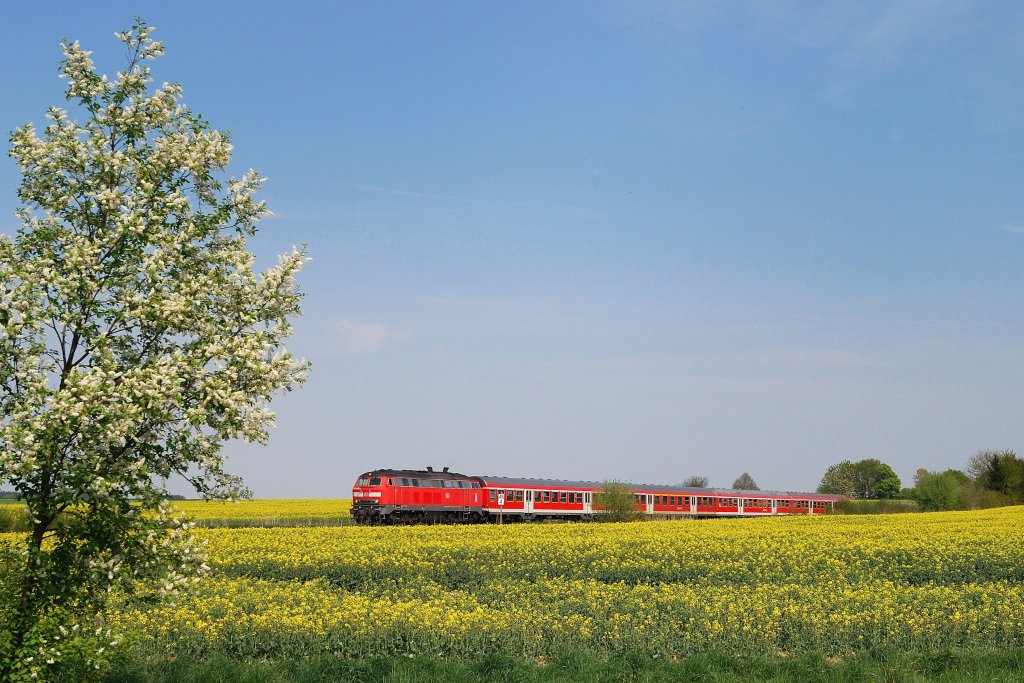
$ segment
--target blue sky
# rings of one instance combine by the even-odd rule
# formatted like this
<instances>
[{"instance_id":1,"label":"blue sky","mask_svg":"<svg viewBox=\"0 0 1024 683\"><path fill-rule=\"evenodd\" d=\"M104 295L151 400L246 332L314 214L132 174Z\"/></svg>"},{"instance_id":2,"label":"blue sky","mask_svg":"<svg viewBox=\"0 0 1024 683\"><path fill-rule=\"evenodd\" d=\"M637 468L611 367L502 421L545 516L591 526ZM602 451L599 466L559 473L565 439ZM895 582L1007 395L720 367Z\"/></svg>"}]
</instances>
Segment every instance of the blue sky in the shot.
<instances>
[{"instance_id":1,"label":"blue sky","mask_svg":"<svg viewBox=\"0 0 1024 683\"><path fill-rule=\"evenodd\" d=\"M253 166L270 179L263 194L273 212L252 246L265 264L294 244L308 244L313 259L302 280L308 297L290 349L314 363L309 384L275 402L279 424L267 446L230 445L230 464L261 497L344 497L357 473L375 467L449 466L464 473L673 483L697 473L724 487L747 471L765 488L812 490L831 462L874 457L890 463L907 484L917 468L960 467L981 448L1024 450L1024 366L1022 354L1024 270L1024 6L1011 2L950 3L632 2L131 3L9 3L0 30L0 127L10 132L62 101L56 72L61 37L78 38L108 74L124 57L112 34L143 14L168 48L153 70L157 80L182 82L187 104L234 137L236 173ZM0 164L0 231L13 233L18 173L11 160Z\"/></svg>"}]
</instances>

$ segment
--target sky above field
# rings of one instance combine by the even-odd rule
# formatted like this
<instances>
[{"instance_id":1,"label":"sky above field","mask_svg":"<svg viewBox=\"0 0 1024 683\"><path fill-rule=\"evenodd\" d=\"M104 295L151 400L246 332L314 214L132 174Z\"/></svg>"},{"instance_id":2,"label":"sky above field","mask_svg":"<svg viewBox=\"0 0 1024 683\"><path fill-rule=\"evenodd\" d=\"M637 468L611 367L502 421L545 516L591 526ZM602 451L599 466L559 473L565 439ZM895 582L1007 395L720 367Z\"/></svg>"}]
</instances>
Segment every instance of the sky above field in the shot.
<instances>
[{"instance_id":1,"label":"sky above field","mask_svg":"<svg viewBox=\"0 0 1024 683\"><path fill-rule=\"evenodd\" d=\"M234 173L253 167L270 179L263 194L272 212L252 246L265 266L293 245L306 244L313 260L301 278L307 297L290 349L314 364L308 385L274 401L279 423L266 446L231 443L229 464L260 497L348 497L355 476L371 468L445 466L470 474L673 483L697 473L724 487L746 471L765 489L814 490L829 463L879 457L909 485L915 469L960 467L979 449L1024 449L1024 5L1016 2L598 2L201 2L7 3L0 27L0 126L6 133L62 103L63 83L56 77L61 37L77 38L111 76L124 62L123 46L112 37L139 13L155 26L168 55L153 65L156 80L182 83L186 104L234 137ZM0 159L0 232L14 233L18 169Z\"/></svg>"}]
</instances>

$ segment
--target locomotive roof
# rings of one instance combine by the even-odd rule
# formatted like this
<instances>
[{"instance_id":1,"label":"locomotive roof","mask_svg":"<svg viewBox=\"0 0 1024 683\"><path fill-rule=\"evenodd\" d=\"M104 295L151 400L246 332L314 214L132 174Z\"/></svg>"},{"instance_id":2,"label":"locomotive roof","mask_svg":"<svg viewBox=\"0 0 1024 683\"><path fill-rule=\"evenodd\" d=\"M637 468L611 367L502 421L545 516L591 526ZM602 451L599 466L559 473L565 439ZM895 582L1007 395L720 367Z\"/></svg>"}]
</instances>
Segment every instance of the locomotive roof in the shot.
<instances>
[{"instance_id":1,"label":"locomotive roof","mask_svg":"<svg viewBox=\"0 0 1024 683\"><path fill-rule=\"evenodd\" d=\"M689 487L654 484L640 484L626 483L627 486L639 492L670 493L682 492L698 495L733 495L739 497L747 497L768 496L822 498L829 499L842 497L816 493L769 491L758 490L754 491L718 488L709 488ZM501 477L485 475L476 477L489 486L572 488L600 489L604 482L548 479Z\"/></svg>"},{"instance_id":2,"label":"locomotive roof","mask_svg":"<svg viewBox=\"0 0 1024 683\"><path fill-rule=\"evenodd\" d=\"M400 477L426 479L444 479L469 480L475 478L460 473L440 470L410 470L388 469L378 469L368 473L375 476Z\"/></svg>"}]
</instances>

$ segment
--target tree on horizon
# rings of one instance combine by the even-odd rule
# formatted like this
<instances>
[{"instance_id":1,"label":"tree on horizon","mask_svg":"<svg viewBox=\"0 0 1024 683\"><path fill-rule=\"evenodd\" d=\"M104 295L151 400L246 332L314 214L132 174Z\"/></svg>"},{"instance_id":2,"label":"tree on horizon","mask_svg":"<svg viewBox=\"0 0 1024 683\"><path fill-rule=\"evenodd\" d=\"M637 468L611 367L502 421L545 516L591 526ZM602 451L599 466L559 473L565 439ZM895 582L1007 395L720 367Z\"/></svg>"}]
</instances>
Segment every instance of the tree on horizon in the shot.
<instances>
[{"instance_id":1,"label":"tree on horizon","mask_svg":"<svg viewBox=\"0 0 1024 683\"><path fill-rule=\"evenodd\" d=\"M733 482L732 487L733 489L738 490L759 491L760 489L755 480L746 472L745 472Z\"/></svg>"}]
</instances>

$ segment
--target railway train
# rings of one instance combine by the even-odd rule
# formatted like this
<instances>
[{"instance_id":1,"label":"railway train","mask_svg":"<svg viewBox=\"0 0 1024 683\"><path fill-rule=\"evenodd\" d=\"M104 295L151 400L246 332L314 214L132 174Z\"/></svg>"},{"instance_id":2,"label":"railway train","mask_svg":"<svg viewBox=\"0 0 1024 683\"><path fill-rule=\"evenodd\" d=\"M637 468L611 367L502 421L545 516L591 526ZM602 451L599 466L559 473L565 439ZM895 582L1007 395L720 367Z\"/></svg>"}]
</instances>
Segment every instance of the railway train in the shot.
<instances>
[{"instance_id":1,"label":"railway train","mask_svg":"<svg viewBox=\"0 0 1024 683\"><path fill-rule=\"evenodd\" d=\"M361 474L353 487L351 515L356 524L459 523L592 520L601 512L597 497L603 485L598 482L463 475L444 468L438 471L428 467L424 470L379 469ZM817 515L833 509L843 497L825 494L738 490L640 484L630 486L636 498L636 510L650 518L751 517L804 514Z\"/></svg>"}]
</instances>

